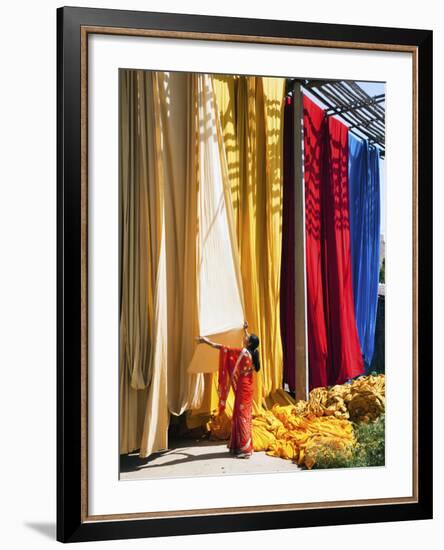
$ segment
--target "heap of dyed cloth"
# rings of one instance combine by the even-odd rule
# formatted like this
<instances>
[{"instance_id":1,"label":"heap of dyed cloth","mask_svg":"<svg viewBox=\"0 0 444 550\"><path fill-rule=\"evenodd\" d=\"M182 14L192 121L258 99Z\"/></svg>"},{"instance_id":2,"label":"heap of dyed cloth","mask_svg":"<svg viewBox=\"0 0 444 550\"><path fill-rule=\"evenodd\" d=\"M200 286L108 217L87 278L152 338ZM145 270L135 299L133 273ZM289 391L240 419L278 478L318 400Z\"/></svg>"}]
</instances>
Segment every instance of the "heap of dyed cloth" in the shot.
<instances>
[{"instance_id":1,"label":"heap of dyed cloth","mask_svg":"<svg viewBox=\"0 0 444 550\"><path fill-rule=\"evenodd\" d=\"M315 388L310 392L308 401L299 400L295 405L298 415L305 416L313 414L317 416L334 416L338 418L350 420L354 422L367 422L376 420L385 410L385 379L384 375L370 375L357 378L352 383L333 386L329 388Z\"/></svg>"},{"instance_id":2,"label":"heap of dyed cloth","mask_svg":"<svg viewBox=\"0 0 444 550\"><path fill-rule=\"evenodd\" d=\"M346 454L351 452L356 443L352 422L367 422L375 420L385 411L385 380L383 375L361 377L348 384L340 385L329 388L317 388L311 391L307 401L298 400L295 404L281 405L277 404L255 416L252 421L252 436L255 451L265 451L268 455L289 459L310 469L314 466L319 449ZM209 424L212 438L224 440L229 438L231 426L231 419L225 413L213 418Z\"/></svg>"},{"instance_id":3,"label":"heap of dyed cloth","mask_svg":"<svg viewBox=\"0 0 444 550\"><path fill-rule=\"evenodd\" d=\"M271 410L253 419L253 441L255 450L264 450L270 455L293 460L300 465L304 465L309 469L313 467L317 449L327 446L346 452L351 450L356 443L351 422L333 417L319 417L311 415L305 417L297 416L295 407L289 406L281 407L276 405Z\"/></svg>"}]
</instances>

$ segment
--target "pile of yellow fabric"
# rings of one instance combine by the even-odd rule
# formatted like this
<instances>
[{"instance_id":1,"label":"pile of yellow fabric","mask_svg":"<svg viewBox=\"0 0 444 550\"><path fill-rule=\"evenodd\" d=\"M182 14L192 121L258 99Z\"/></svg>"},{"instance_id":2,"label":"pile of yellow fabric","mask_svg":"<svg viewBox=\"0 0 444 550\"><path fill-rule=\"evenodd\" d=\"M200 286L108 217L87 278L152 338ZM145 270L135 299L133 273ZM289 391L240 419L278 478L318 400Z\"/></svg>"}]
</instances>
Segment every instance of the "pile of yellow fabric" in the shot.
<instances>
[{"instance_id":1,"label":"pile of yellow fabric","mask_svg":"<svg viewBox=\"0 0 444 550\"><path fill-rule=\"evenodd\" d=\"M329 388L317 388L311 391L307 401L300 400L293 404L275 404L269 409L255 415L252 422L252 436L255 451L265 451L269 455L293 460L311 470L315 463L317 454L321 451L339 452L344 455L351 453L356 443L352 422L368 422L376 419L384 412L385 402L385 380L383 375L361 377L350 384L340 385ZM208 425L212 437L216 439L229 439L231 427L231 419L226 413L213 418Z\"/></svg>"},{"instance_id":2,"label":"pile of yellow fabric","mask_svg":"<svg viewBox=\"0 0 444 550\"><path fill-rule=\"evenodd\" d=\"M272 409L253 419L252 432L254 447L255 451L266 451L269 455L293 460L299 464L304 465L308 468L313 468L316 453L321 447L328 446L346 452L351 450L356 443L351 422L333 417L325 417L310 415L303 417L298 415L296 406L283 406L275 405Z\"/></svg>"},{"instance_id":3,"label":"pile of yellow fabric","mask_svg":"<svg viewBox=\"0 0 444 550\"><path fill-rule=\"evenodd\" d=\"M308 401L298 401L295 406L298 414L301 416L305 416L313 414L317 416L335 416L336 418L349 419L355 422L367 422L376 420L385 411L385 378L383 374L375 376L371 375L359 377L350 384L338 385L328 388L316 388L310 392Z\"/></svg>"}]
</instances>

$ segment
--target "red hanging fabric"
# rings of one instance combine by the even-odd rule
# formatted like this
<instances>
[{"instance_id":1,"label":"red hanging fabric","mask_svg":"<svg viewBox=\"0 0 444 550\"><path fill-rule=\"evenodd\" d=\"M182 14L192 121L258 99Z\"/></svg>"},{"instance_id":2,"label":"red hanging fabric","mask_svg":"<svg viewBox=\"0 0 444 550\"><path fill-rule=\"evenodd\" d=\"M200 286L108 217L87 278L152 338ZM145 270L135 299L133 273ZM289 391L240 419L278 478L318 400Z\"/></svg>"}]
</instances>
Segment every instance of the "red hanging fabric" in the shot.
<instances>
[{"instance_id":1,"label":"red hanging fabric","mask_svg":"<svg viewBox=\"0 0 444 550\"><path fill-rule=\"evenodd\" d=\"M309 380L310 389L321 386L340 384L364 372L364 366L361 354L354 312L351 261L348 192L348 128L334 117L326 117L323 110L304 95L303 99L304 123L304 167L306 215L307 320L308 326Z\"/></svg>"},{"instance_id":2,"label":"red hanging fabric","mask_svg":"<svg viewBox=\"0 0 444 550\"><path fill-rule=\"evenodd\" d=\"M323 181L323 198L325 233L326 278L328 290L328 329L329 343L328 364L327 368L329 385L340 384L354 377L364 373L364 365L361 353L354 310L351 253L348 180L348 127L333 117L327 117L326 122L326 142L325 167Z\"/></svg>"},{"instance_id":3,"label":"red hanging fabric","mask_svg":"<svg viewBox=\"0 0 444 550\"><path fill-rule=\"evenodd\" d=\"M327 369L327 332L325 310L326 285L324 279L323 234L321 199L322 179L325 136L325 120L323 110L308 98L303 96L304 154L305 207L306 225L306 273L307 295L307 323L309 367L309 385L310 389L328 384Z\"/></svg>"}]
</instances>

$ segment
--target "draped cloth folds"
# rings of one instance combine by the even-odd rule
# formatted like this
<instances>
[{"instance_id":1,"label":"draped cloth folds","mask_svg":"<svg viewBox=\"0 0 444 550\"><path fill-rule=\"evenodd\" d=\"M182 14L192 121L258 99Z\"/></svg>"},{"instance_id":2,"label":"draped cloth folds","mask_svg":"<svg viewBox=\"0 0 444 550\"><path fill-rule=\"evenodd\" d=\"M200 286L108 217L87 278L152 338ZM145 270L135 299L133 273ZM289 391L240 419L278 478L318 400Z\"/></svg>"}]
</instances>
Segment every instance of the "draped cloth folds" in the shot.
<instances>
[{"instance_id":1,"label":"draped cloth folds","mask_svg":"<svg viewBox=\"0 0 444 550\"><path fill-rule=\"evenodd\" d=\"M237 241L233 226L233 216L226 161L219 126L218 116L211 77L203 75L199 78L198 93L199 125L200 129L199 148L199 216L198 257L199 305L199 320L200 334L209 335L242 328L244 320L243 297Z\"/></svg>"},{"instance_id":2,"label":"draped cloth folds","mask_svg":"<svg viewBox=\"0 0 444 550\"><path fill-rule=\"evenodd\" d=\"M349 133L349 162L348 166L349 174L350 223L351 250L355 314L362 354L367 366L371 365L374 349L376 320L378 296L380 240L380 191L379 158L378 150L374 147L370 146L366 140L360 140Z\"/></svg>"},{"instance_id":3,"label":"draped cloth folds","mask_svg":"<svg viewBox=\"0 0 444 550\"><path fill-rule=\"evenodd\" d=\"M261 370L255 374L254 404L256 412L262 407L264 399L282 386L282 347L280 333L279 298L281 254L282 194L282 121L285 79L236 76L231 77L215 75L214 86L221 124L222 137L226 154L236 233L239 249L240 263L246 315L250 332L256 333L260 339Z\"/></svg>"},{"instance_id":4,"label":"draped cloth folds","mask_svg":"<svg viewBox=\"0 0 444 550\"><path fill-rule=\"evenodd\" d=\"M197 179L199 136L198 107L198 81L203 75L171 72L173 73L158 73L162 88L161 125L163 139L162 164L165 176L165 224L167 295L168 311L167 315L168 369L168 409L174 415L181 415L185 410L200 404L203 394L203 374L189 374L187 370L196 347L195 337L198 332L198 313L196 267L197 262L198 198L198 183Z\"/></svg>"},{"instance_id":5,"label":"draped cloth folds","mask_svg":"<svg viewBox=\"0 0 444 550\"><path fill-rule=\"evenodd\" d=\"M239 346L243 338L244 304L237 240L235 232L227 165L214 93L212 78L208 75L200 75L198 81L198 99L199 151L198 174L199 187L198 200L198 218L199 222L197 256L197 270L199 313L199 334L208 336L224 345ZM218 351L208 346L198 346L193 356L188 372L218 372ZM206 393L211 392L211 382L206 378ZM203 398L204 407L208 402L208 398Z\"/></svg>"},{"instance_id":6,"label":"draped cloth folds","mask_svg":"<svg viewBox=\"0 0 444 550\"><path fill-rule=\"evenodd\" d=\"M196 272L197 208L197 155L198 151L197 104L197 75L178 73L134 71L120 71L121 155L120 191L121 195L121 298L120 343L120 452L124 454L140 448L140 455L145 456L167 447L167 435L170 413L177 415L201 402L203 395L203 374L188 375L187 368L196 347L194 339L198 329L198 314Z\"/></svg>"},{"instance_id":7,"label":"draped cloth folds","mask_svg":"<svg viewBox=\"0 0 444 550\"><path fill-rule=\"evenodd\" d=\"M120 301L120 452L125 453L138 449L146 426L146 409L154 409L150 419L152 444L156 450L167 446L168 411L166 401L158 403L157 396L166 394L166 351L165 347L166 313L164 280L165 268L165 247L163 213L163 175L160 169L158 152L161 146L159 107L161 99L156 75L139 71L120 71L121 162L120 167L120 246L121 250Z\"/></svg>"},{"instance_id":8,"label":"draped cloth folds","mask_svg":"<svg viewBox=\"0 0 444 550\"><path fill-rule=\"evenodd\" d=\"M306 222L306 270L307 292L307 322L309 365L309 383L310 389L328 385L327 362L328 347L327 332L326 303L325 258L323 254L325 239L322 218L322 197L324 158L325 126L324 111L304 95L303 100L304 152L305 210Z\"/></svg>"},{"instance_id":9,"label":"draped cloth folds","mask_svg":"<svg viewBox=\"0 0 444 550\"><path fill-rule=\"evenodd\" d=\"M348 183L348 127L333 116L327 118L326 163L324 182L325 187L324 200L326 248L326 267L328 291L329 361L329 385L341 384L365 372L360 347L354 310L350 232L349 198Z\"/></svg>"},{"instance_id":10,"label":"draped cloth folds","mask_svg":"<svg viewBox=\"0 0 444 550\"><path fill-rule=\"evenodd\" d=\"M285 79L238 77L224 80L225 92L209 75L125 70L120 72L121 161L120 184L120 281L120 453L127 453L139 449L142 457L166 448L170 414L179 415L186 411L213 411L217 405L216 378L214 374L188 370L196 351L195 336L201 332L240 339L242 319L248 318L251 332L259 334L262 370L255 377L255 405L259 410L268 397L282 386L282 354L279 313L282 201L282 136L281 121ZM205 278L210 272L215 275L216 256L224 263L213 282ZM219 244L224 250L218 255Z\"/></svg>"},{"instance_id":11,"label":"draped cloth folds","mask_svg":"<svg viewBox=\"0 0 444 550\"><path fill-rule=\"evenodd\" d=\"M306 220L307 303L310 389L315 387L340 384L364 372L354 311L351 260L348 182L348 128L334 117L326 117L322 109L304 95L303 101L304 117L304 129Z\"/></svg>"}]
</instances>

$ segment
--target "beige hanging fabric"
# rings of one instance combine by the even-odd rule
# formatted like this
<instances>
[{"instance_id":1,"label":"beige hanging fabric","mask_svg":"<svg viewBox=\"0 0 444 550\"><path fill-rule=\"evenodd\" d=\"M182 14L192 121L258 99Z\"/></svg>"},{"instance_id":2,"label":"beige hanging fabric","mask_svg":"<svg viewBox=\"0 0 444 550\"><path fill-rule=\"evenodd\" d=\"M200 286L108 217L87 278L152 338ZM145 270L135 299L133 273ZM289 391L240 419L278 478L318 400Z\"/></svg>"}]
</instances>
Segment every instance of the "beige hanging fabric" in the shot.
<instances>
[{"instance_id":1,"label":"beige hanging fabric","mask_svg":"<svg viewBox=\"0 0 444 550\"><path fill-rule=\"evenodd\" d=\"M166 399L166 364L165 331L166 327L164 223L163 218L163 175L157 153L161 145L160 124L160 99L156 74L139 71L120 71L120 116L121 122L120 203L121 287L120 338L120 453L127 453L140 448L142 436L146 428L146 410L156 408L156 413L151 419L154 449L158 450L167 447L168 413Z\"/></svg>"},{"instance_id":2,"label":"beige hanging fabric","mask_svg":"<svg viewBox=\"0 0 444 550\"><path fill-rule=\"evenodd\" d=\"M126 453L138 449L142 457L167 447L169 413L179 415L188 408L199 406L202 400L204 378L202 374L188 375L187 369L196 345L194 339L198 331L197 314L196 251L197 227L197 80L195 75L181 73L121 71L121 118L122 122L121 145L121 216L122 224L121 247L121 294L120 425L120 453Z\"/></svg>"},{"instance_id":3,"label":"beige hanging fabric","mask_svg":"<svg viewBox=\"0 0 444 550\"><path fill-rule=\"evenodd\" d=\"M199 406L202 399L204 378L202 374L189 374L187 370L196 347L195 337L198 333L197 280L196 276L198 227L197 222L198 181L197 176L198 135L199 129L197 118L198 95L197 86L199 75L186 73L158 73L162 92L162 131L163 141L162 156L165 175L165 222L168 319L168 406L171 413L179 416L187 409Z\"/></svg>"}]
</instances>

